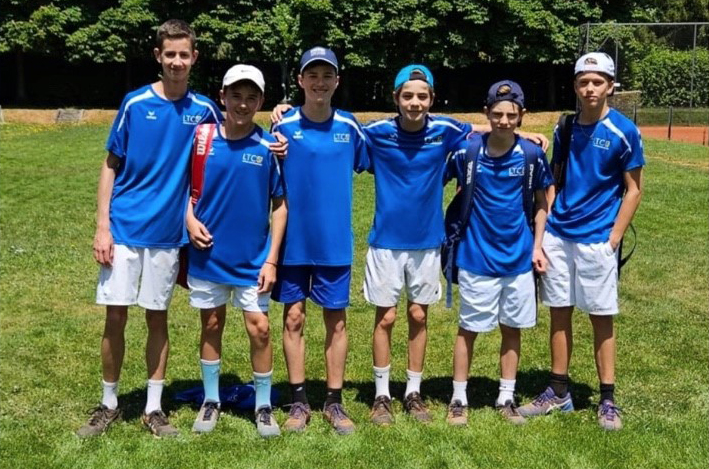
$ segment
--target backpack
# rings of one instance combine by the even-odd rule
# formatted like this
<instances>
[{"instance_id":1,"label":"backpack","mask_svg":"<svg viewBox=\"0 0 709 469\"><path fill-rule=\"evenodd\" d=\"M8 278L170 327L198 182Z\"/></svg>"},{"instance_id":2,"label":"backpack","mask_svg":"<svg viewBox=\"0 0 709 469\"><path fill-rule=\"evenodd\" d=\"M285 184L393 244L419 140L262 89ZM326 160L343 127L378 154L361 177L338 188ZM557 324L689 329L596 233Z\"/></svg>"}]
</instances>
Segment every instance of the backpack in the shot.
<instances>
[{"instance_id":1,"label":"backpack","mask_svg":"<svg viewBox=\"0 0 709 469\"><path fill-rule=\"evenodd\" d=\"M209 124L199 124L196 129L192 148L190 180L191 178L190 193L190 199L189 203L196 204L201 195L204 183L204 171L207 159L211 148L212 142L216 129L216 124L211 123ZM179 266L176 284L188 290L187 280L188 260L189 246L185 245L180 248L179 255Z\"/></svg>"},{"instance_id":2,"label":"backpack","mask_svg":"<svg viewBox=\"0 0 709 469\"><path fill-rule=\"evenodd\" d=\"M570 150L571 139L574 119L578 116L575 114L561 114L558 121L556 130L559 136L560 148L559 156L557 160L553 160L552 171L555 182L557 196L564 187ZM617 257L618 261L618 276L620 279L621 269L630 259L637 245L637 234L634 226L631 222L628 227L633 235L633 246L625 257L622 256L624 236L621 240L617 249L618 253Z\"/></svg>"},{"instance_id":3,"label":"backpack","mask_svg":"<svg viewBox=\"0 0 709 469\"><path fill-rule=\"evenodd\" d=\"M465 177L455 196L446 209L444 222L445 226L445 239L441 248L441 266L447 282L446 293L446 307L452 307L452 283L458 284L458 267L456 263L457 250L468 223L471 215L476 184L476 172L478 157L483 145L483 137L479 134L472 134L469 139L465 154ZM536 157L535 152L536 145L524 139L519 138L518 143L523 151L525 162L523 172L523 206L526 220L530 229L534 229L534 174Z\"/></svg>"}]
</instances>

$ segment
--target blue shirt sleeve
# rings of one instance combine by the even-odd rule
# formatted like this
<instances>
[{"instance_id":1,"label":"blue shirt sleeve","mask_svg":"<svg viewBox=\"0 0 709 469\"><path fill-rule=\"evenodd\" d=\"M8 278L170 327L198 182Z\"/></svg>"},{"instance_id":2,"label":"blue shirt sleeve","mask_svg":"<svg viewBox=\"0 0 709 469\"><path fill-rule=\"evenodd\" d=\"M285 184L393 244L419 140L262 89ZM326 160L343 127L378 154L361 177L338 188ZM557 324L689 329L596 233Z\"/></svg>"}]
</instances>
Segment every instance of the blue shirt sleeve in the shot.
<instances>
[{"instance_id":1,"label":"blue shirt sleeve","mask_svg":"<svg viewBox=\"0 0 709 469\"><path fill-rule=\"evenodd\" d=\"M536 176L533 182L534 186L534 190L544 189L553 184L554 180L545 154L541 148L537 147L538 149L535 162L536 170Z\"/></svg>"},{"instance_id":2,"label":"blue shirt sleeve","mask_svg":"<svg viewBox=\"0 0 709 469\"><path fill-rule=\"evenodd\" d=\"M356 125L355 146L354 171L358 173L365 171L371 171L371 165L369 147L369 140L358 122L353 118Z\"/></svg>"},{"instance_id":3,"label":"blue shirt sleeve","mask_svg":"<svg viewBox=\"0 0 709 469\"><path fill-rule=\"evenodd\" d=\"M641 135L638 129L636 127L626 134L630 146L629 151L623 159L623 168L626 172L645 165L644 155Z\"/></svg>"},{"instance_id":4,"label":"blue shirt sleeve","mask_svg":"<svg viewBox=\"0 0 709 469\"><path fill-rule=\"evenodd\" d=\"M272 164L270 170L270 192L271 198L280 198L285 196L285 189L284 180L282 174L282 166L280 161L269 150L268 155L272 160Z\"/></svg>"},{"instance_id":5,"label":"blue shirt sleeve","mask_svg":"<svg viewBox=\"0 0 709 469\"><path fill-rule=\"evenodd\" d=\"M128 131L130 115L129 110L125 108L129 97L127 95L123 100L113 123L106 145L106 150L121 158L125 157L127 152L129 132Z\"/></svg>"}]
</instances>

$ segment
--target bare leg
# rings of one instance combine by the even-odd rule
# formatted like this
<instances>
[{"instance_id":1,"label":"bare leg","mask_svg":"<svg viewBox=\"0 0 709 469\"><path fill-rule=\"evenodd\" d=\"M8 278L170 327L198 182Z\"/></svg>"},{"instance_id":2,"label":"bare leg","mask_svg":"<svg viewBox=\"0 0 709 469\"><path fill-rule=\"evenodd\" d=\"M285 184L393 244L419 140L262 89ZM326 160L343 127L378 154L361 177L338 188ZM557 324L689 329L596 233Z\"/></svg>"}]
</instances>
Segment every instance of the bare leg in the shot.
<instances>
[{"instance_id":1,"label":"bare leg","mask_svg":"<svg viewBox=\"0 0 709 469\"><path fill-rule=\"evenodd\" d=\"M474 343L477 336L476 332L468 331L459 327L454 346L453 363L453 380L460 382L467 381L474 347Z\"/></svg>"},{"instance_id":2,"label":"bare leg","mask_svg":"<svg viewBox=\"0 0 709 469\"><path fill-rule=\"evenodd\" d=\"M424 305L408 302L408 323L409 327L408 348L408 369L415 372L422 372L424 364L427 338L427 315L428 305Z\"/></svg>"},{"instance_id":3,"label":"bare leg","mask_svg":"<svg viewBox=\"0 0 709 469\"><path fill-rule=\"evenodd\" d=\"M616 343L613 322L613 316L604 316L590 315L594 333L594 347L595 357L598 375L600 382L604 384L612 384L616 381L614 373L615 367Z\"/></svg>"},{"instance_id":4,"label":"bare leg","mask_svg":"<svg viewBox=\"0 0 709 469\"><path fill-rule=\"evenodd\" d=\"M145 354L148 378L154 380L164 380L169 351L169 340L167 322L167 310L147 310L145 315L148 332Z\"/></svg>"},{"instance_id":5,"label":"bare leg","mask_svg":"<svg viewBox=\"0 0 709 469\"><path fill-rule=\"evenodd\" d=\"M552 372L561 375L567 375L571 358L573 345L572 320L573 306L568 307L551 307L550 310L551 323L550 328L550 347L552 363Z\"/></svg>"},{"instance_id":6,"label":"bare leg","mask_svg":"<svg viewBox=\"0 0 709 469\"><path fill-rule=\"evenodd\" d=\"M396 306L388 307L376 306L376 312L375 323L372 342L373 352L373 365L377 367L385 367L390 364L391 336L396 317Z\"/></svg>"},{"instance_id":7,"label":"bare leg","mask_svg":"<svg viewBox=\"0 0 709 469\"><path fill-rule=\"evenodd\" d=\"M303 338L306 308L304 300L294 303L289 303L284 305L283 323L283 347L289 378L290 384L301 383L305 382L305 343Z\"/></svg>"},{"instance_id":8,"label":"bare leg","mask_svg":"<svg viewBox=\"0 0 709 469\"><path fill-rule=\"evenodd\" d=\"M341 389L343 385L346 359L347 355L348 341L346 330L346 309L340 309L335 310L323 308L323 317L326 329L325 350L327 381L327 387L334 389Z\"/></svg>"},{"instance_id":9,"label":"bare leg","mask_svg":"<svg viewBox=\"0 0 709 469\"><path fill-rule=\"evenodd\" d=\"M249 312L245 311L243 316L250 342L250 355L253 371L257 373L267 373L271 371L273 360L272 347L270 339L269 321L267 315L261 312Z\"/></svg>"},{"instance_id":10,"label":"bare leg","mask_svg":"<svg viewBox=\"0 0 709 469\"><path fill-rule=\"evenodd\" d=\"M200 342L200 355L203 360L215 361L221 359L222 342L222 338L225 325L226 315L226 305L222 305L215 308L201 309L201 325L202 323Z\"/></svg>"},{"instance_id":11,"label":"bare leg","mask_svg":"<svg viewBox=\"0 0 709 469\"><path fill-rule=\"evenodd\" d=\"M105 325L101 344L102 372L104 381L113 383L118 381L120 376L125 350L125 342L124 333L127 321L128 306L106 306L106 312Z\"/></svg>"},{"instance_id":12,"label":"bare leg","mask_svg":"<svg viewBox=\"0 0 709 469\"><path fill-rule=\"evenodd\" d=\"M500 328L502 337L500 352L500 364L501 378L508 380L515 380L518 367L521 346L520 335L520 329L510 327L500 324Z\"/></svg>"}]
</instances>

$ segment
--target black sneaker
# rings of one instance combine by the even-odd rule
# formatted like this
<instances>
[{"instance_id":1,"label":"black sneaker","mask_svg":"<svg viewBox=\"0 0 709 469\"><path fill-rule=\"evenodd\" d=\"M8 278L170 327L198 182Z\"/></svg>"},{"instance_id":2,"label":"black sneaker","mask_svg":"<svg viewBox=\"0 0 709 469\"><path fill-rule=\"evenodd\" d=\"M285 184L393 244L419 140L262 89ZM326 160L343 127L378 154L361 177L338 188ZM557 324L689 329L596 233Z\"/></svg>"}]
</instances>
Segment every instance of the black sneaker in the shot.
<instances>
[{"instance_id":1,"label":"black sneaker","mask_svg":"<svg viewBox=\"0 0 709 469\"><path fill-rule=\"evenodd\" d=\"M76 435L81 438L86 438L100 435L106 431L114 421L118 419L121 413L119 409L110 409L106 406L101 404L90 411L91 416L87 422L87 423L77 430Z\"/></svg>"}]
</instances>

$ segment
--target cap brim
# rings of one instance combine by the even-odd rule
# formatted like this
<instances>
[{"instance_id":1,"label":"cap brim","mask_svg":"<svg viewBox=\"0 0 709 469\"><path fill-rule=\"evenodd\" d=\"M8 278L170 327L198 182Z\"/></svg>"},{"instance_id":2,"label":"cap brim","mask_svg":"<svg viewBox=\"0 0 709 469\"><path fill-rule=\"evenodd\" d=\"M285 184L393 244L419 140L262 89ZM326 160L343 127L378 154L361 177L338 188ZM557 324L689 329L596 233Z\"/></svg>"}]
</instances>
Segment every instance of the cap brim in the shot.
<instances>
[{"instance_id":1,"label":"cap brim","mask_svg":"<svg viewBox=\"0 0 709 469\"><path fill-rule=\"evenodd\" d=\"M234 84L241 81L248 81L252 83L263 93L264 93L264 86L263 86L259 83L253 79L248 77L238 77L228 82L223 82L222 87L223 88L225 88Z\"/></svg>"},{"instance_id":2,"label":"cap brim","mask_svg":"<svg viewBox=\"0 0 709 469\"><path fill-rule=\"evenodd\" d=\"M306 62L307 63L301 65L300 72L300 73L304 72L302 71L311 64L315 62L323 62L328 64L334 67L337 72L339 72L339 69L337 65L331 61L323 58L321 57L315 57L317 58L312 58Z\"/></svg>"}]
</instances>

